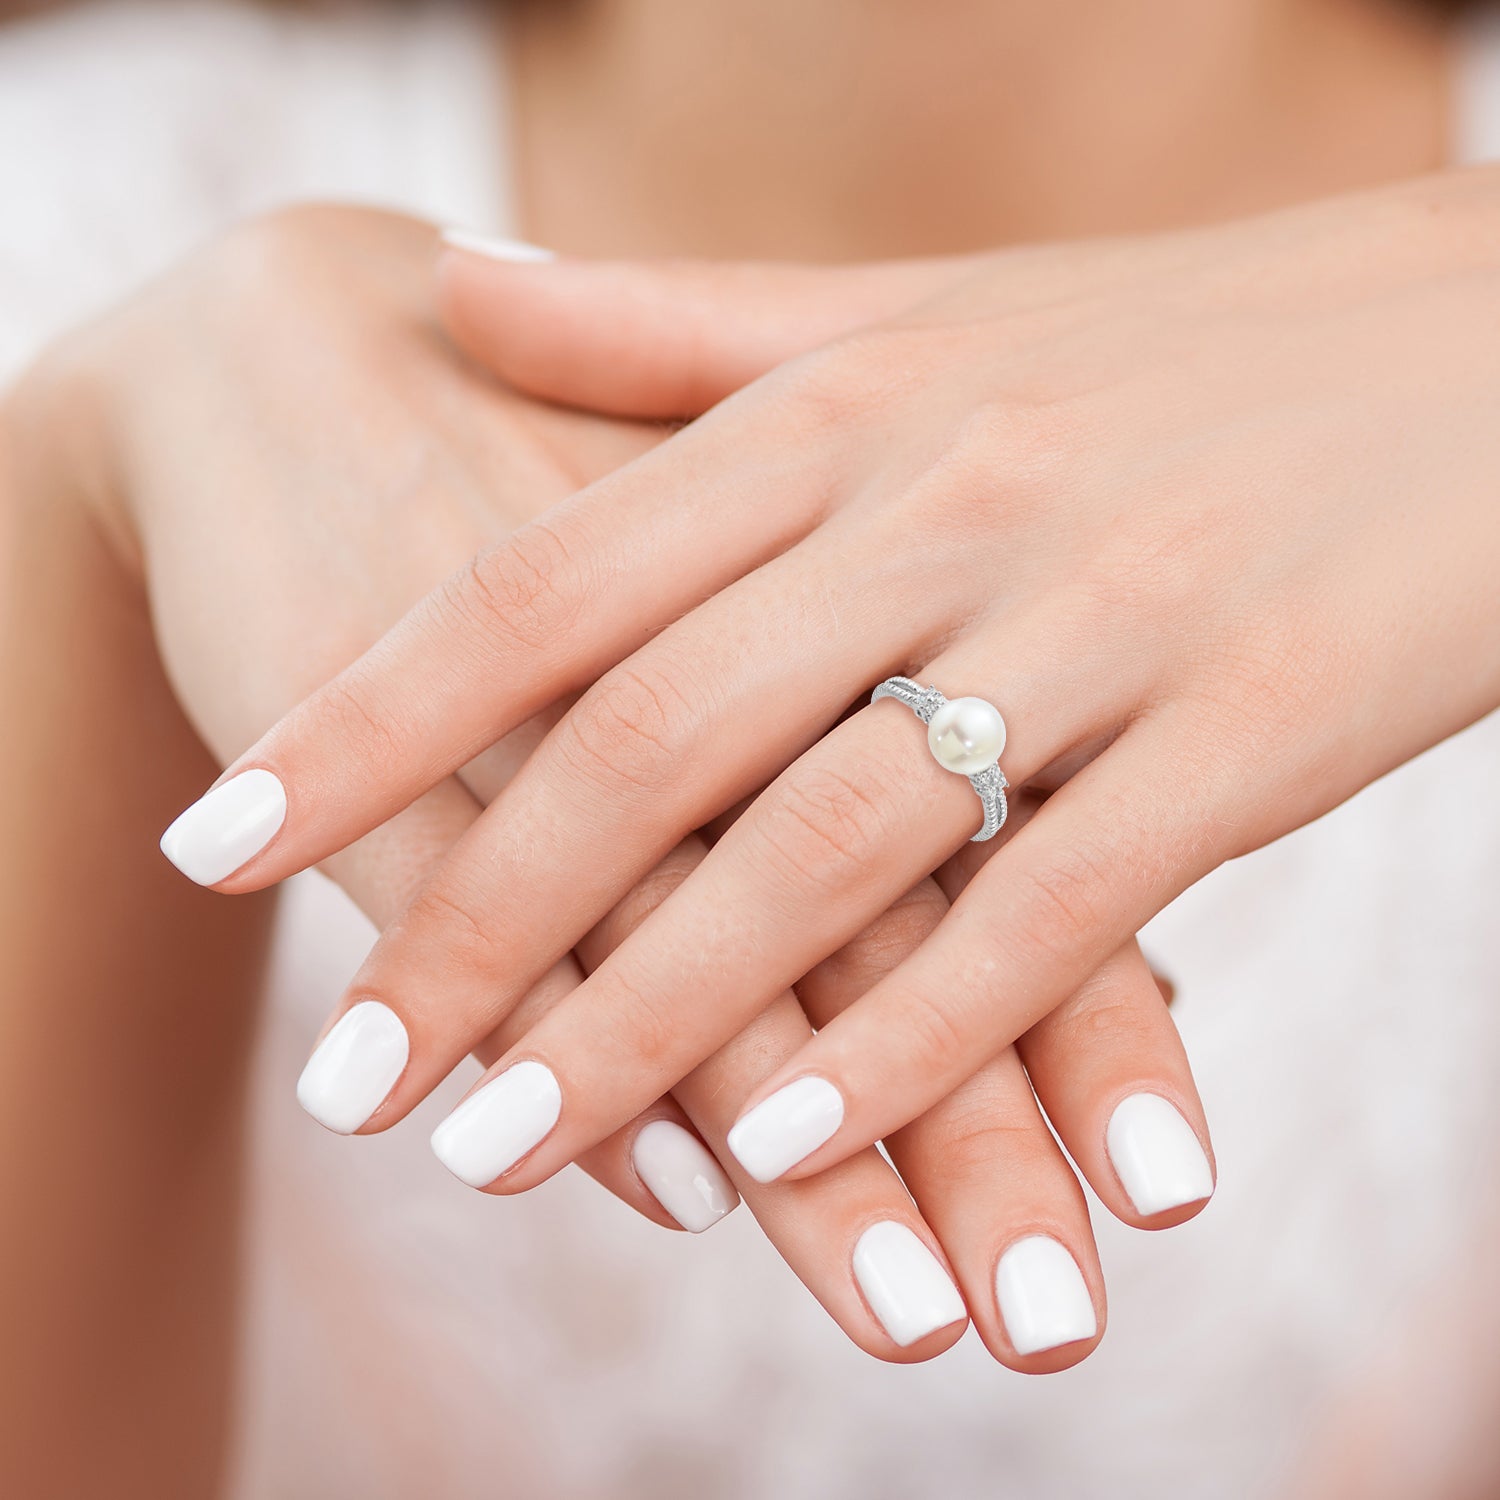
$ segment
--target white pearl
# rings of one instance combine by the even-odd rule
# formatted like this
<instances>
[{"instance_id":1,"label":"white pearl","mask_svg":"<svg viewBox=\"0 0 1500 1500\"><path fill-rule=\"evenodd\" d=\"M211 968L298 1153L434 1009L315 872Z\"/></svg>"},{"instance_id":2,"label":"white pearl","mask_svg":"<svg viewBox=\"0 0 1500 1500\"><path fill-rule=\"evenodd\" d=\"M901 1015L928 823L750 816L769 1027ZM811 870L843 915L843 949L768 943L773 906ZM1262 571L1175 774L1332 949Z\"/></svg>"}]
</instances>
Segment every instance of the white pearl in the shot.
<instances>
[{"instance_id":1,"label":"white pearl","mask_svg":"<svg viewBox=\"0 0 1500 1500\"><path fill-rule=\"evenodd\" d=\"M933 716L928 727L928 745L939 764L956 773L972 775L995 763L1006 745L1006 728L1002 716L992 704L976 696L948 700Z\"/></svg>"}]
</instances>

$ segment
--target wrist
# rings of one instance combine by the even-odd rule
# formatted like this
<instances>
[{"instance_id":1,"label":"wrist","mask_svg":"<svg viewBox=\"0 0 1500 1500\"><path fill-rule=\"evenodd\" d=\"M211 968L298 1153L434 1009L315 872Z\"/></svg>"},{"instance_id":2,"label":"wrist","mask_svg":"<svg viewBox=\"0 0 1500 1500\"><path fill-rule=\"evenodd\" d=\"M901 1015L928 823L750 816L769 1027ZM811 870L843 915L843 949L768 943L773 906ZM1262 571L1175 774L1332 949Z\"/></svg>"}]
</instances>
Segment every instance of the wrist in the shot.
<instances>
[{"instance_id":1,"label":"wrist","mask_svg":"<svg viewBox=\"0 0 1500 1500\"><path fill-rule=\"evenodd\" d=\"M112 379L102 363L89 354L86 336L77 333L43 353L0 398L0 441L6 453L6 505L19 514L34 513L58 525L67 513L77 513L97 535L126 576L136 581L142 577L142 556L136 525L125 507L112 435L114 429Z\"/></svg>"}]
</instances>

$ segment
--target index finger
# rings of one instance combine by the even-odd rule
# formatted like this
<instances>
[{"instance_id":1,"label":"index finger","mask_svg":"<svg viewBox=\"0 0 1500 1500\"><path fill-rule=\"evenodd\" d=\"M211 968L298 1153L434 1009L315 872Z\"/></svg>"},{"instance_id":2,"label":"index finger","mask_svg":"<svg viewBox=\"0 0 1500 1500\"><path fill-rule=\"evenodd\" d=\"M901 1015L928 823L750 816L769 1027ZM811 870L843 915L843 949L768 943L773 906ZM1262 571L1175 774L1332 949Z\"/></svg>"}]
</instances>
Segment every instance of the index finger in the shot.
<instances>
[{"instance_id":1,"label":"index finger","mask_svg":"<svg viewBox=\"0 0 1500 1500\"><path fill-rule=\"evenodd\" d=\"M746 443L727 407L708 420L751 456L727 472L695 428L579 493L473 560L415 606L380 642L279 722L166 830L161 850L189 879L235 893L260 889L321 860L374 828L558 697L590 684L672 620L792 544L815 524L822 494L804 444ZM768 494L778 496L776 508L750 501Z\"/></svg>"}]
</instances>

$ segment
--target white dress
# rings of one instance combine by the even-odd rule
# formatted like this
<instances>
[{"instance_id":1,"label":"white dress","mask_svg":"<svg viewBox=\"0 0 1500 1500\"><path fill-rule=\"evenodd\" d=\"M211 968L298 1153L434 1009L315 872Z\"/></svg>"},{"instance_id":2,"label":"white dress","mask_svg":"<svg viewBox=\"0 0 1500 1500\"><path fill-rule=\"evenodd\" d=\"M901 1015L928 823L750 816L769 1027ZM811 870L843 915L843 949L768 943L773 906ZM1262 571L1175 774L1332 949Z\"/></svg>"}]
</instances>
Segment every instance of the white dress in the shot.
<instances>
[{"instance_id":1,"label":"white dress","mask_svg":"<svg viewBox=\"0 0 1500 1500\"><path fill-rule=\"evenodd\" d=\"M1500 717L1443 744L1311 827L1204 880L1151 926L1146 945L1180 984L1179 1014L1215 1134L1221 1188L1202 1219L1169 1235L1137 1235L1095 1212L1112 1299L1109 1335L1097 1355L1067 1376L1029 1380L994 1366L973 1336L922 1368L889 1368L855 1351L783 1266L744 1211L698 1240L653 1228L574 1172L521 1200L490 1200L460 1187L431 1158L425 1139L457 1084L390 1135L354 1144L323 1133L295 1107L291 1086L311 1038L371 938L363 921L317 876L297 881L283 927L257 1073L251 1313L240 1500L457 1500L502 1495L514 1500L904 1500L967 1497L1247 1500L1294 1495L1288 1475L1352 1463L1372 1401L1380 1413L1378 1473L1348 1481L1362 1500L1445 1493L1434 1476L1442 1455L1473 1446L1495 1399L1500 1302L1485 1263L1500 1238L1500 795ZM297 197L361 198L481 229L506 230L505 163L493 153L501 107L476 15L458 6L338 6L311 16L181 0L88 6L0 28L0 376L51 336L236 217ZM1500 34L1476 27L1461 63L1459 134L1466 156L1500 155Z\"/></svg>"}]
</instances>

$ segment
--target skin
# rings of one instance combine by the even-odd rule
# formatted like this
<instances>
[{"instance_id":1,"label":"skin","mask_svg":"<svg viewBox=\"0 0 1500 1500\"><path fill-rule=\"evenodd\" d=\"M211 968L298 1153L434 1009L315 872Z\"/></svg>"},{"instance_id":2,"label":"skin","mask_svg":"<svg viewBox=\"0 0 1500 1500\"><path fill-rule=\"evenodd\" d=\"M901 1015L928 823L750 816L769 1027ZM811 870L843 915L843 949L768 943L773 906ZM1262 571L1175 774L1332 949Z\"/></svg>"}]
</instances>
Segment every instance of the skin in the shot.
<instances>
[{"instance_id":1,"label":"skin","mask_svg":"<svg viewBox=\"0 0 1500 1500\"><path fill-rule=\"evenodd\" d=\"M214 765L167 687L139 597L66 476L54 471L43 484L30 449L46 424L24 399L0 418L1 676L9 707L0 746L0 828L13 857L0 867L0 934L9 966L0 1017L0 1111L7 1218L0 1239L0 1314L8 1353L0 1365L0 1488L38 1497L212 1493L228 1437L245 1069L271 904L260 900L235 911L196 899L150 855L151 826L180 799L182 786ZM117 797L102 770L108 753L134 795ZM66 661L68 691L59 691L58 664ZM79 941L81 914L87 913L88 942ZM57 657L31 643L53 642Z\"/></svg>"},{"instance_id":2,"label":"skin","mask_svg":"<svg viewBox=\"0 0 1500 1500\"><path fill-rule=\"evenodd\" d=\"M19 706L0 741L8 881L0 932L23 1004L4 1005L7 1203L27 1234L0 1238L9 1370L0 1488L31 1494L199 1495L211 1488L227 1425L240 1093L246 1033L269 910L264 901L217 902L172 877L154 850L154 833L259 725L220 725L229 742L215 756L183 713L150 629L131 533L93 504L114 479L88 470L96 426L112 404L86 382L64 401L38 377L0 410L0 506L5 702ZM697 7L525 6L507 39L524 229L538 239L579 251L850 258L933 253L1060 234L1152 228L1224 215L1422 170L1442 158L1441 44L1427 23L1366 5L1229 3L1119 9L1120 27L1092 48L1092 17L1059 7L971 6L954 13L984 69L955 77L926 7L891 10L876 33L865 8L818 8L820 58L846 58L865 86L840 93L833 140L826 68L790 69L810 13L796 2L756 7L767 24L747 36L737 7L716 0ZM906 135L930 116L891 91L909 87L918 102L940 97L953 108L898 173L883 129L897 119ZM697 77L705 45L730 67L686 138L671 103ZM342 496L345 522L370 495L400 504L412 497L379 466ZM397 864L371 858L372 890L394 905L409 893ZM1190 76L1225 107L1210 118L1171 86ZM271 389L318 344L296 328L295 359L265 365ZM357 628L317 664L331 672L364 644ZM397 600L364 600L360 625L375 633ZM27 1145L35 1120L49 1121L48 1171ZM599 129L611 138L611 181L597 176ZM322 445L344 408L331 399L316 436ZM95 1412L94 1442L79 1442L75 1413ZM765 361L741 339L735 356L753 374ZM161 453L181 445L182 427L160 424ZM88 944L76 942L80 904L91 910ZM213 455L198 501L223 479ZM786 108L772 116L757 106L772 89ZM1177 121L1190 108L1198 118L1187 143ZM615 448L591 459L605 469L626 455ZM234 294L259 308L252 277ZM99 1142L109 1141L108 1173L97 1171ZM262 723L283 707L261 699ZM717 44L734 23L736 47Z\"/></svg>"},{"instance_id":3,"label":"skin","mask_svg":"<svg viewBox=\"0 0 1500 1500\"><path fill-rule=\"evenodd\" d=\"M684 256L842 262L938 255L1022 242L1159 230L1252 214L1432 170L1448 159L1446 41L1430 8L1340 0L1048 0L937 0L872 7L852 1L705 0L690 7L640 0L580 4L527 0L508 8L502 62L509 74L521 227L541 243L586 256Z\"/></svg>"},{"instance_id":4,"label":"skin","mask_svg":"<svg viewBox=\"0 0 1500 1500\"><path fill-rule=\"evenodd\" d=\"M975 820L970 789L935 765L905 714L879 703L837 721L843 707L893 671L991 698L1013 717L1005 764L1014 783L1058 787L1041 814L984 866L928 941L754 1090L746 1109L804 1075L832 1081L845 1102L841 1127L791 1171L807 1177L899 1129L1050 1012L1130 932L1217 864L1281 836L1500 704L1493 497L1500 453L1487 401L1500 376L1488 315L1500 306L1500 173L1489 168L1181 236L893 268L890 315L784 363L638 462L575 496L426 599L367 657L288 716L230 769L270 768L286 785L290 809L279 835L221 888L258 890L389 816L445 768L586 677L597 679L460 843L363 968L344 1003L376 995L412 1023L413 1057L377 1120L384 1126L414 1105L530 980L681 834L775 777L670 900L490 1072L538 1059L561 1081L561 1121L499 1187L530 1188L631 1115L962 843ZM566 398L552 337L530 381L525 358L548 327L535 290L568 296L568 267L482 265L512 336L500 367L523 386ZM616 266L575 273L589 315L652 298ZM596 405L620 368L585 346L576 395ZM546 865L525 860L527 828L550 829ZM464 971L436 987L432 967L458 943ZM872 272L854 271L852 303L871 297ZM837 303L842 272L812 273ZM942 289L911 304L914 278ZM491 878L525 863L526 882ZM529 304L534 336L514 332Z\"/></svg>"},{"instance_id":5,"label":"skin","mask_svg":"<svg viewBox=\"0 0 1500 1500\"><path fill-rule=\"evenodd\" d=\"M0 1313L10 1341L0 1488L29 1495L150 1494L207 1490L227 1435L244 1071L272 905L222 902L179 881L154 848L153 829L235 745L354 659L447 571L571 492L659 444L664 428L547 407L499 386L438 337L431 227L375 212L304 209L245 226L50 355L0 405L5 642L0 688L18 711L2 744L7 877L0 929L24 1002L3 1007L7 1189L38 1233L0 1236ZM962 1335L962 1320L906 1348L895 1346L865 1304L849 1269L853 1243L873 1221L903 1221L951 1266L997 1359L1031 1373L1064 1368L1089 1354L1098 1338L1023 1357L1010 1347L994 1301L994 1264L1011 1240L1043 1230L1066 1243L1086 1273L1104 1332L1104 1287L1080 1185L1044 1123L1018 1053L1008 1052L890 1143L904 1183L872 1148L812 1182L763 1185L733 1174L772 1241L855 1342L883 1360L930 1359ZM715 1150L763 1069L787 1058L919 942L947 906L944 888L918 879L795 992L789 987L700 1068L579 1161L632 1208L675 1229L630 1164L635 1132L660 1118L697 1130ZM1066 1142L1088 1137L1099 1099L1139 1076L1190 1101L1195 1127L1207 1136L1184 1056L1154 980L1132 942L1110 958L1072 1004L1077 1034L1038 1032L1024 1052ZM389 925L544 738L552 713L519 726L324 867L379 925ZM563 999L661 904L733 819L680 839L473 1049L489 1064ZM1165 1227L1193 1209L1139 1221L1103 1160L1086 1169L1106 1202L1143 1227ZM96 1444L62 1441L81 1402L109 1413ZM73 940L80 905L101 911L87 945ZM43 624L67 663L29 649ZM196 1412L189 1443L176 1440L181 1412Z\"/></svg>"}]
</instances>

